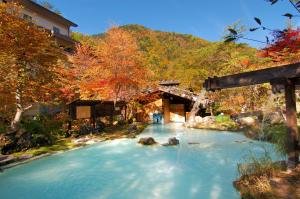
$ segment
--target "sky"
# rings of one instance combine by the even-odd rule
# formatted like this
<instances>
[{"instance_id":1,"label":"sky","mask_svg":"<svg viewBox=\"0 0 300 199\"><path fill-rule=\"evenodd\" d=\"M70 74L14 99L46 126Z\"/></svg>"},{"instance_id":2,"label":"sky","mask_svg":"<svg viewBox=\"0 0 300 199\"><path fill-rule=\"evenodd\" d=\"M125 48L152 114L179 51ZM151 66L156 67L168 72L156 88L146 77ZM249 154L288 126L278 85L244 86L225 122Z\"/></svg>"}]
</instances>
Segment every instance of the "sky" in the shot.
<instances>
[{"instance_id":1,"label":"sky","mask_svg":"<svg viewBox=\"0 0 300 199\"><path fill-rule=\"evenodd\" d=\"M211 41L217 41L221 39L227 26L239 21L243 25L249 28L255 27L257 23L252 19L256 17L260 18L265 26L275 29L286 27L287 19L281 15L286 13L297 14L294 8L288 2L288 0L281 0L275 5L271 5L264 0L165 0L47 0L56 8L62 12L63 16L79 25L78 29L73 27L73 31L78 31L87 34L95 34L105 32L111 25L139 24L152 29L157 30L175 32L189 34ZM265 41L265 36L270 33L263 31L248 34L247 37ZM259 47L263 45L256 42L248 42L252 46ZM300 25L300 18L295 18L293 22L296 25Z\"/></svg>"}]
</instances>

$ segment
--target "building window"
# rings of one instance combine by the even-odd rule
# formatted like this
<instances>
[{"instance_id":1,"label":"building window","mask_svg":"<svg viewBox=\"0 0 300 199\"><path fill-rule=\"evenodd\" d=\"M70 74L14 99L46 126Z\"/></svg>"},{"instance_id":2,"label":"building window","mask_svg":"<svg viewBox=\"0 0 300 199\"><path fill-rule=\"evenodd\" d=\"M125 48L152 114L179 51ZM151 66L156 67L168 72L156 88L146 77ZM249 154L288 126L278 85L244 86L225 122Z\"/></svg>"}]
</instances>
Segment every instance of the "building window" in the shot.
<instances>
[{"instance_id":1,"label":"building window","mask_svg":"<svg viewBox=\"0 0 300 199\"><path fill-rule=\"evenodd\" d=\"M53 28L53 32L59 34L60 33L60 29L54 26Z\"/></svg>"},{"instance_id":2,"label":"building window","mask_svg":"<svg viewBox=\"0 0 300 199\"><path fill-rule=\"evenodd\" d=\"M26 14L23 14L23 19L24 19L31 22L32 21L32 17Z\"/></svg>"},{"instance_id":3,"label":"building window","mask_svg":"<svg viewBox=\"0 0 300 199\"><path fill-rule=\"evenodd\" d=\"M91 117L91 106L77 106L76 109L76 119L87 119Z\"/></svg>"}]
</instances>

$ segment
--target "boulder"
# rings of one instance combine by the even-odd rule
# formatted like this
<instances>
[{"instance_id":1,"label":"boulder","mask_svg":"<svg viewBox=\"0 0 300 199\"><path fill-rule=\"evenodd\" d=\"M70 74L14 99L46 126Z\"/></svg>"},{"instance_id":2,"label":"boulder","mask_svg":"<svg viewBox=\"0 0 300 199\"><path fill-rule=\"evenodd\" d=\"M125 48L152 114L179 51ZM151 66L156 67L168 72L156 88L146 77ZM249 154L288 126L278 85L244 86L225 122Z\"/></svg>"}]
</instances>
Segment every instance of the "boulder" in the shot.
<instances>
[{"instance_id":1,"label":"boulder","mask_svg":"<svg viewBox=\"0 0 300 199\"><path fill-rule=\"evenodd\" d=\"M16 138L15 139L16 132L11 132L4 134L0 134L0 148L2 148L7 145L11 143L15 142Z\"/></svg>"},{"instance_id":2,"label":"boulder","mask_svg":"<svg viewBox=\"0 0 300 199\"><path fill-rule=\"evenodd\" d=\"M153 145L157 143L154 139L155 138L149 137L145 137L147 138L139 138L141 139L137 142L143 145Z\"/></svg>"},{"instance_id":3,"label":"boulder","mask_svg":"<svg viewBox=\"0 0 300 199\"><path fill-rule=\"evenodd\" d=\"M274 112L270 113L265 116L265 120L267 120L264 122L267 122L272 125L275 124L279 124L283 122L284 122L284 118L283 118L281 113L277 112Z\"/></svg>"},{"instance_id":4,"label":"boulder","mask_svg":"<svg viewBox=\"0 0 300 199\"><path fill-rule=\"evenodd\" d=\"M202 123L203 122L203 118L200 116L196 116L195 118L195 122L198 123Z\"/></svg>"},{"instance_id":5,"label":"boulder","mask_svg":"<svg viewBox=\"0 0 300 199\"><path fill-rule=\"evenodd\" d=\"M188 122L186 124L187 127L194 127L198 125L208 126L209 125L214 124L216 120L215 117L216 116L209 116L205 117L197 116L193 119L195 120L191 120Z\"/></svg>"},{"instance_id":6,"label":"boulder","mask_svg":"<svg viewBox=\"0 0 300 199\"><path fill-rule=\"evenodd\" d=\"M216 119L215 116L209 116L202 118L202 123L207 124L211 124L215 123Z\"/></svg>"},{"instance_id":7,"label":"boulder","mask_svg":"<svg viewBox=\"0 0 300 199\"><path fill-rule=\"evenodd\" d=\"M168 143L162 145L165 146L174 146L179 145L179 140L175 137L170 138L168 139Z\"/></svg>"},{"instance_id":8,"label":"boulder","mask_svg":"<svg viewBox=\"0 0 300 199\"><path fill-rule=\"evenodd\" d=\"M35 140L33 139L32 138L31 134L27 132L25 132L21 135L17 135L17 139L18 138L16 143L15 150L18 151L24 151L29 149L35 146Z\"/></svg>"},{"instance_id":9,"label":"boulder","mask_svg":"<svg viewBox=\"0 0 300 199\"><path fill-rule=\"evenodd\" d=\"M7 155L14 152L14 150L17 146L16 145L18 139L16 137L16 133L18 132L11 132L4 134L0 135L0 141L1 153L5 155Z\"/></svg>"},{"instance_id":10,"label":"boulder","mask_svg":"<svg viewBox=\"0 0 300 199\"><path fill-rule=\"evenodd\" d=\"M136 125L132 124L132 126L131 124L129 128L128 128L126 133L129 134L133 134L137 133L138 129Z\"/></svg>"},{"instance_id":11,"label":"boulder","mask_svg":"<svg viewBox=\"0 0 300 199\"><path fill-rule=\"evenodd\" d=\"M254 126L256 124L256 120L252 117L244 117L239 119L238 120L238 121L241 125L246 126Z\"/></svg>"}]
</instances>

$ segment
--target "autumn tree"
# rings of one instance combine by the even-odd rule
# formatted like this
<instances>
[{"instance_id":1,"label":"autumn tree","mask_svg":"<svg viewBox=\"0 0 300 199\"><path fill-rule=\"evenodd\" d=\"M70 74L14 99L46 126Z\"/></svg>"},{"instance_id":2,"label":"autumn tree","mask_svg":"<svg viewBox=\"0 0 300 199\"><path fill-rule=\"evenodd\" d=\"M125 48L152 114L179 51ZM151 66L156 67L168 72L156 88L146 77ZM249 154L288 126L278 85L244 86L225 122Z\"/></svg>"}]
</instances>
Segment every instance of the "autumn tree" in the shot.
<instances>
[{"instance_id":1,"label":"autumn tree","mask_svg":"<svg viewBox=\"0 0 300 199\"><path fill-rule=\"evenodd\" d=\"M300 30L299 28L295 29L289 28L282 31L274 31L273 34L274 39L273 39L272 43L269 43L265 48L260 51L259 55L263 57L268 57L272 59L273 61L280 62L286 61L291 62L296 62L300 60L300 54L299 56L300 46Z\"/></svg>"},{"instance_id":2,"label":"autumn tree","mask_svg":"<svg viewBox=\"0 0 300 199\"><path fill-rule=\"evenodd\" d=\"M64 57L61 50L56 45L47 31L40 28L30 22L20 18L21 14L20 13L21 7L16 4L10 3L1 3L0 8L0 90L6 91L1 93L1 98L14 100L9 102L16 107L16 112L14 118L12 119L11 126L13 129L17 129L23 113L26 109L30 108L33 102L41 102L51 100L55 97L55 94L59 94L59 67ZM6 104L2 104L1 100L1 106L6 106Z\"/></svg>"},{"instance_id":3,"label":"autumn tree","mask_svg":"<svg viewBox=\"0 0 300 199\"><path fill-rule=\"evenodd\" d=\"M74 77L72 82L73 88L69 89L69 91L74 91L78 93L81 99L91 99L89 98L97 99L108 98L107 92L108 93L106 85L106 80L102 78L99 80L99 75L94 72L98 69L100 62L98 57L96 56L95 47L86 41L81 41L81 43L76 46L76 52L72 57L71 55L71 60L73 64L72 70L68 71Z\"/></svg>"},{"instance_id":4,"label":"autumn tree","mask_svg":"<svg viewBox=\"0 0 300 199\"><path fill-rule=\"evenodd\" d=\"M256 22L256 26L249 29L248 33L260 30L268 31L268 35L266 35L266 41L261 41L256 39L248 38L246 34L248 34L244 27L243 31L236 26L228 26L228 34L224 36L225 42L229 42L236 41L240 39L253 41L265 44L265 47L260 51L260 56L265 57L270 57L273 61L278 62L282 62L286 61L291 62L295 62L299 61L300 39L300 32L299 28L293 28L292 23L292 19L299 16L299 15L290 13L286 13L281 16L288 18L288 25L284 30L271 28L266 26L260 18L254 16L254 21ZM300 0L284 0L290 3L290 4L298 14L300 13ZM280 0L265 0L272 5L277 4Z\"/></svg>"},{"instance_id":5,"label":"autumn tree","mask_svg":"<svg viewBox=\"0 0 300 199\"><path fill-rule=\"evenodd\" d=\"M259 64L251 64L248 68L252 70L255 70L268 67L273 67L275 62L286 63L299 62L300 58L299 54L300 48L300 32L299 28L294 28L292 25L292 19L299 16L297 14L283 13L283 17L289 20L285 29L275 29L271 27L267 27L264 21L257 17L254 17L255 26L252 27L247 30L246 27L239 25L241 24L236 23L232 25L227 27L228 33L224 36L224 40L226 44L231 44L235 41L241 40L252 41L260 43L264 45L263 49L258 50L257 57L260 58ZM250 96L246 97L247 101L244 102L248 103L249 105L250 101L255 101L257 105L261 105L266 99L265 91L268 87L255 85L256 86L248 88L252 90L252 91ZM267 31L266 35L265 40L259 40L255 38L251 38L248 34L256 31ZM300 0L283 0L290 3L290 5L294 8L296 12L300 13ZM279 0L264 0L272 5L276 4L280 2ZM245 100L235 100L238 101L243 101ZM266 59L260 59L265 57Z\"/></svg>"},{"instance_id":6,"label":"autumn tree","mask_svg":"<svg viewBox=\"0 0 300 199\"><path fill-rule=\"evenodd\" d=\"M114 27L107 31L105 38L100 43L97 50L97 55L100 59L102 63L100 65L103 72L111 90L114 97L114 101L122 99L126 99L137 92L140 87L145 83L145 79L147 74L146 69L141 64L141 54L137 44L133 37L126 31L116 27Z\"/></svg>"},{"instance_id":7,"label":"autumn tree","mask_svg":"<svg viewBox=\"0 0 300 199\"><path fill-rule=\"evenodd\" d=\"M78 70L81 71L80 93L85 95L82 97L89 97L106 99L110 99L114 101L129 99L132 95L136 94L143 85L145 85L148 71L142 64L142 55L135 40L130 33L117 27L113 27L107 31L103 37L94 42L94 44L83 44L77 48L77 53L74 55L73 60Z\"/></svg>"}]
</instances>

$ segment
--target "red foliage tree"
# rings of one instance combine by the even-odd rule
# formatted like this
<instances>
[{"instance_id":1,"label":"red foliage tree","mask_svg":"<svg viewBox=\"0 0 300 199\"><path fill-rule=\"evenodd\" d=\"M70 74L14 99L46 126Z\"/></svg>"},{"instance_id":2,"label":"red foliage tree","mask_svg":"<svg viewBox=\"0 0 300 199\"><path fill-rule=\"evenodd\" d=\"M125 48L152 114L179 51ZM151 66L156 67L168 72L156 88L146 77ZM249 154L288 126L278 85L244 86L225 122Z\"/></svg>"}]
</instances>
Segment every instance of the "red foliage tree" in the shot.
<instances>
[{"instance_id":1,"label":"red foliage tree","mask_svg":"<svg viewBox=\"0 0 300 199\"><path fill-rule=\"evenodd\" d=\"M289 60L293 58L295 62L297 59L300 48L300 28L294 29L289 28L283 31L274 31L273 36L274 38L272 43L270 44L259 53L263 57L269 57L273 59L275 61L282 61Z\"/></svg>"}]
</instances>

